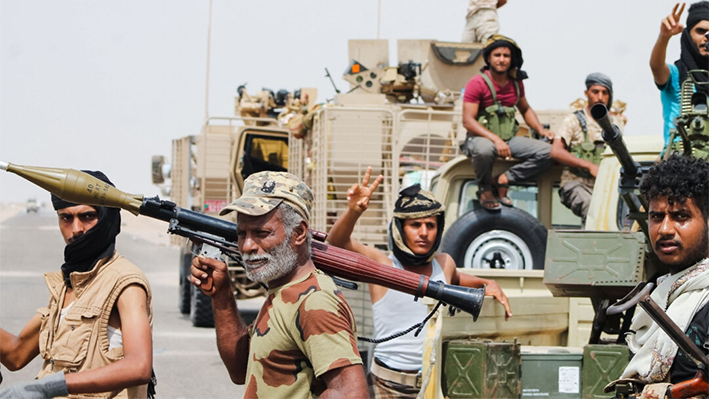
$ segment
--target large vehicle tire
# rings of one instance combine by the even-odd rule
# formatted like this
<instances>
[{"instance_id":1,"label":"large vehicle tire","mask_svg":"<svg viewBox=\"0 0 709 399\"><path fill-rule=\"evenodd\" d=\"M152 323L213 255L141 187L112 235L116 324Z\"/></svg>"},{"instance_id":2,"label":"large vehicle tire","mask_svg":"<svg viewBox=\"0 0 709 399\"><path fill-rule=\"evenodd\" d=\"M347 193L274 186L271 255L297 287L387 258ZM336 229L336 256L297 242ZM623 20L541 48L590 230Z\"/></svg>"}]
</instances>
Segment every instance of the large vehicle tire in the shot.
<instances>
[{"instance_id":1,"label":"large vehicle tire","mask_svg":"<svg viewBox=\"0 0 709 399\"><path fill-rule=\"evenodd\" d=\"M193 255L189 251L185 250L183 245L180 256L179 284L178 301L178 307L181 314L186 315L190 314L192 291L191 289L192 285L189 280L191 263Z\"/></svg>"},{"instance_id":2,"label":"large vehicle tire","mask_svg":"<svg viewBox=\"0 0 709 399\"><path fill-rule=\"evenodd\" d=\"M539 221L524 211L514 208L503 207L500 211L492 212L482 209L478 209L465 214L457 220L447 229L441 245L441 252L450 254L458 267L467 268L494 268L514 270L527 269L543 269L544 265L547 235L547 230Z\"/></svg>"},{"instance_id":3,"label":"large vehicle tire","mask_svg":"<svg viewBox=\"0 0 709 399\"><path fill-rule=\"evenodd\" d=\"M211 298L205 294L199 289L191 285L192 289L192 294L190 318L193 326L196 327L214 327L214 320L211 302Z\"/></svg>"}]
</instances>

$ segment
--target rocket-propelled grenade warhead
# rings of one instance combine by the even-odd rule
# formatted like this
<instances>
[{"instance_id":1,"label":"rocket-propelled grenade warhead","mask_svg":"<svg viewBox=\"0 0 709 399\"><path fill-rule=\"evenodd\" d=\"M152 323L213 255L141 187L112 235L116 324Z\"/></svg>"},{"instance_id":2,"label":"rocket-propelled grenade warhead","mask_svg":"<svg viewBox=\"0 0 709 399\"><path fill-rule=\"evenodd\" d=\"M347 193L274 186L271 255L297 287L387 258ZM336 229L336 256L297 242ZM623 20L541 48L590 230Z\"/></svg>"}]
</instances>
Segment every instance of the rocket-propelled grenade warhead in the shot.
<instances>
[{"instance_id":1,"label":"rocket-propelled grenade warhead","mask_svg":"<svg viewBox=\"0 0 709 399\"><path fill-rule=\"evenodd\" d=\"M13 173L41 187L66 201L84 205L101 206L125 209L138 216L143 200L143 195L135 195L126 193L86 173L72 169L23 166L4 162L0 162L0 169Z\"/></svg>"},{"instance_id":2,"label":"rocket-propelled grenade warhead","mask_svg":"<svg viewBox=\"0 0 709 399\"><path fill-rule=\"evenodd\" d=\"M209 244L229 253L238 254L236 224L228 221L194 211L177 207L174 203L153 198L128 194L86 173L71 169L50 168L22 166L0 162L0 169L14 173L47 190L64 200L85 205L113 207L127 210L136 215L140 214L170 223L169 233L187 237L194 241ZM318 268L333 275L358 281L379 285L419 297L424 296L434 298L469 312L476 319L480 311L484 298L485 288L451 287L443 283L430 281L427 276L382 265L361 255L313 241L313 261Z\"/></svg>"}]
</instances>

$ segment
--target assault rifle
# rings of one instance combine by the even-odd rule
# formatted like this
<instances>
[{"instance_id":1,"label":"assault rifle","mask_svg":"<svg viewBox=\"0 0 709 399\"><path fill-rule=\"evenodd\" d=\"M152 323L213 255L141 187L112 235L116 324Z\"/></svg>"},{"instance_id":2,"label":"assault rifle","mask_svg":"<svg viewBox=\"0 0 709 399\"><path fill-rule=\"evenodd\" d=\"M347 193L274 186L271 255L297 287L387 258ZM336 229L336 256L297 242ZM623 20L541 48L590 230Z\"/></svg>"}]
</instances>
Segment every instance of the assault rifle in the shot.
<instances>
[{"instance_id":1,"label":"assault rifle","mask_svg":"<svg viewBox=\"0 0 709 399\"><path fill-rule=\"evenodd\" d=\"M663 398L678 399L709 396L709 360L700 348L686 336L684 332L674 323L657 303L651 298L650 293L654 284L642 282L624 298L607 309L608 314L618 314L637 304L639 304L653 320L678 346L697 367L698 371L693 379L668 386L660 385L643 390L643 384L636 381L620 380L606 387L606 393L615 390L617 398L642 398L649 395L647 391L651 391Z\"/></svg>"}]
</instances>

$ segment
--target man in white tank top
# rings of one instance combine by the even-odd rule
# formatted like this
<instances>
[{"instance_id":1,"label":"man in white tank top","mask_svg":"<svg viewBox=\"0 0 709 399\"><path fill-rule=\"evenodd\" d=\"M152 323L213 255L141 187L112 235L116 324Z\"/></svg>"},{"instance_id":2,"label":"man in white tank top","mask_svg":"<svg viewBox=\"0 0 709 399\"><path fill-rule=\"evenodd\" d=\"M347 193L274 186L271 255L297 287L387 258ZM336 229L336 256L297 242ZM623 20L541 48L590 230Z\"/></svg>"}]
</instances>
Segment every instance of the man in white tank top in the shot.
<instances>
[{"instance_id":1,"label":"man in white tank top","mask_svg":"<svg viewBox=\"0 0 709 399\"><path fill-rule=\"evenodd\" d=\"M450 255L437 252L443 234L444 218L444 205L437 201L432 193L421 189L418 184L402 190L395 204L394 215L389 227L389 245L393 253L388 256L380 250L360 243L351 237L356 222L367 208L372 195L383 180L381 175L370 185L371 168L367 169L361 184L354 184L348 191L348 208L333 226L328 236L328 241L332 245L356 252L380 263L427 276L434 281L441 281L450 284L479 288L485 286L487 295L492 296L502 304L508 317L512 316L507 298L495 281L457 272L456 264ZM378 344L374 352L374 358L368 378L371 394L377 398L415 398L420 390L423 343L423 335L416 336L411 332L400 337ZM382 338L403 331L408 327L423 320L428 312L427 307L409 295L380 286L370 284L369 288L372 304L376 338Z\"/></svg>"}]
</instances>

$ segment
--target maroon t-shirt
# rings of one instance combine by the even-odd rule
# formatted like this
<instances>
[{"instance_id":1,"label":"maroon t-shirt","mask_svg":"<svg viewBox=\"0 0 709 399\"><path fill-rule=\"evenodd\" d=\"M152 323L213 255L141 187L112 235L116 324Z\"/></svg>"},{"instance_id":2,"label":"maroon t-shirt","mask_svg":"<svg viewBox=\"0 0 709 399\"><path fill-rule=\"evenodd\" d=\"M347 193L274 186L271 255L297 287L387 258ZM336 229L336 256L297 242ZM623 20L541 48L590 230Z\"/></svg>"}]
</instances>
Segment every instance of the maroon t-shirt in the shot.
<instances>
[{"instance_id":1,"label":"maroon t-shirt","mask_svg":"<svg viewBox=\"0 0 709 399\"><path fill-rule=\"evenodd\" d=\"M480 109L484 109L493 104L492 94L488 86L481 75L475 75L466 85L464 95L464 102L467 102L480 104ZM509 80L507 84L503 87L498 86L496 82L491 78L492 82L497 94L497 99L501 102L503 106L509 107L514 106L517 101L515 86L513 81ZM525 95L524 85L522 81L518 81L520 97L522 99ZM484 72L489 76L489 71Z\"/></svg>"}]
</instances>

